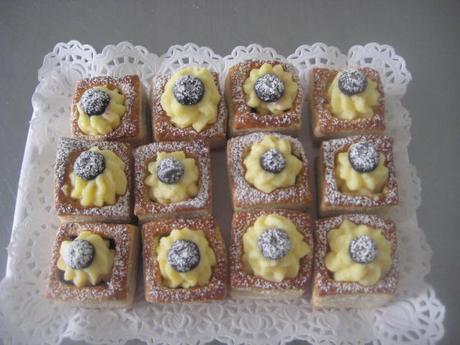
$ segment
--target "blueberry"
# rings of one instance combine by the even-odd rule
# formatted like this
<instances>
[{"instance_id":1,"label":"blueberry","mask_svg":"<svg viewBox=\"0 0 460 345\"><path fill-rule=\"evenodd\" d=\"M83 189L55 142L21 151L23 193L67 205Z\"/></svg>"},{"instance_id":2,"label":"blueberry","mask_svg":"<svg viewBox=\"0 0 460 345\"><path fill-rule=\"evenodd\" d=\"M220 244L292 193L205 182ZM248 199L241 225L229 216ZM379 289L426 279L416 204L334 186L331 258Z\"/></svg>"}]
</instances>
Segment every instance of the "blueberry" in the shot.
<instances>
[{"instance_id":1,"label":"blueberry","mask_svg":"<svg viewBox=\"0 0 460 345\"><path fill-rule=\"evenodd\" d=\"M75 239L70 244L66 249L66 250L63 254L63 259L66 264L73 269L79 270L86 268L90 266L94 258L95 252L95 248L90 242L85 240Z\"/></svg>"},{"instance_id":2,"label":"blueberry","mask_svg":"<svg viewBox=\"0 0 460 345\"><path fill-rule=\"evenodd\" d=\"M378 166L380 158L379 153L375 147L375 146L370 143L366 142L360 142L351 145L349 149L348 154L349 161L353 169L361 173L367 173L375 170Z\"/></svg>"},{"instance_id":3,"label":"blueberry","mask_svg":"<svg viewBox=\"0 0 460 345\"><path fill-rule=\"evenodd\" d=\"M286 165L286 159L282 153L275 149L271 148L261 155L260 160L260 164L263 170L275 174L281 173L285 169Z\"/></svg>"},{"instance_id":4,"label":"blueberry","mask_svg":"<svg viewBox=\"0 0 460 345\"><path fill-rule=\"evenodd\" d=\"M176 81L173 87L173 93L176 99L180 104L185 105L193 105L198 103L202 99L205 90L203 82L198 78L191 75L187 75L182 77Z\"/></svg>"},{"instance_id":5,"label":"blueberry","mask_svg":"<svg viewBox=\"0 0 460 345\"><path fill-rule=\"evenodd\" d=\"M178 183L183 176L185 172L184 167L180 160L170 157L168 157L163 159L158 163L157 168L157 176L160 181L166 184L174 184Z\"/></svg>"},{"instance_id":6,"label":"blueberry","mask_svg":"<svg viewBox=\"0 0 460 345\"><path fill-rule=\"evenodd\" d=\"M200 260L200 252L198 246L193 241L187 240L176 240L171 246L168 252L167 258L170 265L177 271L181 273L188 272L195 268L199 264Z\"/></svg>"},{"instance_id":7,"label":"blueberry","mask_svg":"<svg viewBox=\"0 0 460 345\"><path fill-rule=\"evenodd\" d=\"M95 178L101 174L105 169L105 160L103 154L99 152L95 151L83 151L77 158L74 163L73 168L74 173L78 176L85 180L91 180Z\"/></svg>"},{"instance_id":8,"label":"blueberry","mask_svg":"<svg viewBox=\"0 0 460 345\"><path fill-rule=\"evenodd\" d=\"M254 86L255 92L258 98L265 102L274 102L280 99L284 92L285 87L283 81L277 76L273 74L266 74L259 78L258 78Z\"/></svg>"},{"instance_id":9,"label":"blueberry","mask_svg":"<svg viewBox=\"0 0 460 345\"><path fill-rule=\"evenodd\" d=\"M377 256L378 252L375 242L367 235L361 235L356 237L350 242L349 249L350 256L353 261L360 264L368 264L374 261Z\"/></svg>"},{"instance_id":10,"label":"blueberry","mask_svg":"<svg viewBox=\"0 0 460 345\"><path fill-rule=\"evenodd\" d=\"M106 92L100 89L94 88L86 90L83 94L80 99L80 104L84 112L89 116L100 115L104 113L110 102L110 95Z\"/></svg>"},{"instance_id":11,"label":"blueberry","mask_svg":"<svg viewBox=\"0 0 460 345\"><path fill-rule=\"evenodd\" d=\"M367 85L367 80L366 76L362 71L355 69L350 69L342 72L341 76L339 77L338 84L340 91L346 95L350 96L355 95L361 93L366 89Z\"/></svg>"},{"instance_id":12,"label":"blueberry","mask_svg":"<svg viewBox=\"0 0 460 345\"><path fill-rule=\"evenodd\" d=\"M291 249L292 245L288 235L284 230L276 228L269 228L260 234L258 241L258 246L261 251L263 256L268 259L275 260L280 259L288 254Z\"/></svg>"}]
</instances>

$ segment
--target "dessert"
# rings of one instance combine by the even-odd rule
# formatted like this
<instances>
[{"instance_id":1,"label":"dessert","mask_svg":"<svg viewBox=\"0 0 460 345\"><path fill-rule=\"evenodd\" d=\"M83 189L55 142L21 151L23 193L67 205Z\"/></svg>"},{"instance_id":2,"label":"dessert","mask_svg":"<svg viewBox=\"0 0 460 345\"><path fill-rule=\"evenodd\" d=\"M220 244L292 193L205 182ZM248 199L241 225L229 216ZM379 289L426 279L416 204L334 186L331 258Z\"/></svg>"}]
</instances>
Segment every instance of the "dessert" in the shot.
<instances>
[{"instance_id":1,"label":"dessert","mask_svg":"<svg viewBox=\"0 0 460 345\"><path fill-rule=\"evenodd\" d=\"M313 234L310 218L307 214L297 211L274 209L265 210L241 211L234 213L232 225L232 243L230 254L231 297L236 299L247 298L292 298L302 296L310 285L313 261Z\"/></svg>"},{"instance_id":2,"label":"dessert","mask_svg":"<svg viewBox=\"0 0 460 345\"><path fill-rule=\"evenodd\" d=\"M92 140L121 141L130 143L136 146L147 142L150 138L145 115L147 101L141 81L137 75L128 75L123 77L118 77L101 76L82 79L77 82L72 100L71 113L71 134L73 138Z\"/></svg>"},{"instance_id":3,"label":"dessert","mask_svg":"<svg viewBox=\"0 0 460 345\"><path fill-rule=\"evenodd\" d=\"M180 216L198 216L212 213L212 198L210 156L209 146L202 140L196 140L192 142L168 142L154 143L139 147L134 151L135 167L135 214L141 223L156 219Z\"/></svg>"},{"instance_id":4,"label":"dessert","mask_svg":"<svg viewBox=\"0 0 460 345\"><path fill-rule=\"evenodd\" d=\"M230 116L229 132L233 136L244 134L255 131L276 131L295 135L301 126L301 113L303 102L303 90L300 84L297 70L290 64L278 61L248 60L233 66L229 69L226 79L225 94Z\"/></svg>"},{"instance_id":5,"label":"dessert","mask_svg":"<svg viewBox=\"0 0 460 345\"><path fill-rule=\"evenodd\" d=\"M315 257L313 283L312 304L316 307L339 308L370 308L382 306L390 301L395 293L398 281L397 235L394 223L373 215L353 214L318 220L316 224L315 239Z\"/></svg>"},{"instance_id":6,"label":"dessert","mask_svg":"<svg viewBox=\"0 0 460 345\"><path fill-rule=\"evenodd\" d=\"M153 78L152 89L152 124L155 141L188 141L200 139L209 141L211 148L216 148L225 144L227 120L227 112L219 85L219 75L203 67L191 66L180 69L171 75L158 75Z\"/></svg>"},{"instance_id":7,"label":"dessert","mask_svg":"<svg viewBox=\"0 0 460 345\"><path fill-rule=\"evenodd\" d=\"M233 208L237 210L251 208L292 208L303 209L309 206L311 202L311 193L309 182L308 162L301 144L297 139L277 133L265 133L259 132L229 139L227 146L227 158L230 188L232 195Z\"/></svg>"},{"instance_id":8,"label":"dessert","mask_svg":"<svg viewBox=\"0 0 460 345\"><path fill-rule=\"evenodd\" d=\"M142 226L145 299L151 303L174 303L199 302L224 299L226 294L227 274L225 246L218 225L211 216L193 218L182 218L154 221L147 223Z\"/></svg>"},{"instance_id":9,"label":"dessert","mask_svg":"<svg viewBox=\"0 0 460 345\"><path fill-rule=\"evenodd\" d=\"M383 134L385 128L384 119L384 94L383 87L378 71L364 66L363 68L351 68L340 71L327 68L313 68L311 74L309 101L310 111L312 115L312 129L315 139L327 139L359 134Z\"/></svg>"},{"instance_id":10,"label":"dessert","mask_svg":"<svg viewBox=\"0 0 460 345\"><path fill-rule=\"evenodd\" d=\"M318 190L319 212L322 216L346 212L358 212L383 211L389 207L398 204L399 199L392 150L393 142L390 137L371 135L367 136L355 136L331 140L322 142L320 150L318 166Z\"/></svg>"},{"instance_id":11,"label":"dessert","mask_svg":"<svg viewBox=\"0 0 460 345\"><path fill-rule=\"evenodd\" d=\"M136 286L137 268L139 249L139 239L138 230L135 226L125 224L81 223L68 223L60 226L55 240L45 296L50 299L82 307L120 307L127 308L132 306Z\"/></svg>"},{"instance_id":12,"label":"dessert","mask_svg":"<svg viewBox=\"0 0 460 345\"><path fill-rule=\"evenodd\" d=\"M99 141L90 141L66 138L61 138L58 144L55 171L55 207L58 218L63 222L97 222L126 223L132 221L132 169L131 146L126 143Z\"/></svg>"}]
</instances>

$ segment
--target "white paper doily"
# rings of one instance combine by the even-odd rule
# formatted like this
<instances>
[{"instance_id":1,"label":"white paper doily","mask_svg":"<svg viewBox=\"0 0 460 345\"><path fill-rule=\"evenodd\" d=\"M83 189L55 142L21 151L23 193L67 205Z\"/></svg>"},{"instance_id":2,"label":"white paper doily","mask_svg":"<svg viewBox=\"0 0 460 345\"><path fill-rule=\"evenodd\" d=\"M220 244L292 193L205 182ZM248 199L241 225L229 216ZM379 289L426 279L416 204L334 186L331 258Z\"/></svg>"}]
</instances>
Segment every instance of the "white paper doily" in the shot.
<instances>
[{"instance_id":1,"label":"white paper doily","mask_svg":"<svg viewBox=\"0 0 460 345\"><path fill-rule=\"evenodd\" d=\"M72 41L57 44L52 52L47 55L38 73L39 83L32 98L33 111L20 180L13 229L8 252L7 276L0 284L0 334L6 344L54 344L66 337L94 344L123 344L131 339L140 339L150 344L204 343L216 339L224 343L241 344L285 343L294 339L303 339L315 344L433 344L443 336L444 307L436 297L433 289L423 280L430 269L431 251L417 222L416 211L421 201L421 187L415 169L409 162L407 147L410 140L410 114L400 103L411 77L403 61L390 46L371 43L364 46L353 46L345 56L336 48L320 43L299 46L293 54L285 58L272 49L253 44L246 47L236 47L229 56L221 57L208 48L190 44L173 46L161 57L149 52L146 48L125 42L105 47L99 55L91 46ZM401 202L390 215L398 225L400 241L401 282L395 301L387 307L370 310L312 310L306 298L293 301L233 301L188 305L150 305L143 300L142 287L138 288L137 299L133 310L88 310L71 308L42 299L52 244L58 226L53 207L53 168L56 138L68 135L69 106L75 81L83 77L105 74L118 76L129 73L139 74L146 88L150 90L149 82L154 73L171 71L188 64L202 64L222 74L230 65L248 58L269 58L289 61L297 67L304 83L308 82L308 73L312 66L325 66L366 65L377 69L382 77L386 94L387 133L395 138L395 155ZM215 154L219 163L224 163L224 153ZM307 133L305 128L300 138L305 142ZM228 233L228 224L221 224Z\"/></svg>"}]
</instances>

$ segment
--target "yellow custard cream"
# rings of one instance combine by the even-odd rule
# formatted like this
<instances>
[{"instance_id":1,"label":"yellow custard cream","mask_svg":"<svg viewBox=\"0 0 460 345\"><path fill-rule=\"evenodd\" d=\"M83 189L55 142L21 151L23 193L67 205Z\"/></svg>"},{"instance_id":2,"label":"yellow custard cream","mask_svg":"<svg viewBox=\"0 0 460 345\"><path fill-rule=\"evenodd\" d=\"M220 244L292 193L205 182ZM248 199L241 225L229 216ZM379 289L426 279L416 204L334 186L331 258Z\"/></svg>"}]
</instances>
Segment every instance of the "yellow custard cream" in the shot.
<instances>
[{"instance_id":1,"label":"yellow custard cream","mask_svg":"<svg viewBox=\"0 0 460 345\"><path fill-rule=\"evenodd\" d=\"M77 105L78 115L78 125L81 131L87 135L98 136L110 133L120 125L122 117L126 111L126 108L124 104L125 98L123 94L117 89L110 89L106 86L97 86L85 92L80 99L80 101ZM105 97L109 96L108 106L101 105ZM98 112L103 111L101 114L88 114L90 110ZM86 96L89 91L89 97Z\"/></svg>"},{"instance_id":2,"label":"yellow custard cream","mask_svg":"<svg viewBox=\"0 0 460 345\"><path fill-rule=\"evenodd\" d=\"M284 71L283 67L279 64L273 66L265 62L260 68L251 69L249 76L244 82L243 87L246 99L246 104L250 107L256 109L257 113L262 114L268 114L279 115L292 108L295 99L298 91L298 86L293 78L292 73ZM282 91L279 90L279 97L275 97L276 100L270 101L263 101L264 97L260 98L256 91L257 87L256 87L258 80L267 75L271 75L276 77L275 80L282 83ZM272 95L267 95L268 98L273 95L273 89L271 89ZM268 82L273 83L273 78ZM272 85L267 85L269 90Z\"/></svg>"},{"instance_id":3,"label":"yellow custard cream","mask_svg":"<svg viewBox=\"0 0 460 345\"><path fill-rule=\"evenodd\" d=\"M171 288L191 288L197 286L203 286L208 284L212 274L212 268L216 263L215 253L209 245L203 230L193 230L186 228L172 230L168 236L161 237L158 247L156 249L156 253L163 282L167 286ZM194 257L184 257L183 244L189 245L188 252ZM193 265L189 264L193 261Z\"/></svg>"},{"instance_id":4,"label":"yellow custard cream","mask_svg":"<svg viewBox=\"0 0 460 345\"><path fill-rule=\"evenodd\" d=\"M327 90L327 97L332 115L340 119L347 120L363 119L372 117L374 113L373 109L378 103L379 97L379 93L377 89L377 83L368 78L367 81L367 86L363 92L351 96L344 93L339 89L339 80L341 76L341 72L339 71Z\"/></svg>"},{"instance_id":5,"label":"yellow custard cream","mask_svg":"<svg viewBox=\"0 0 460 345\"><path fill-rule=\"evenodd\" d=\"M57 263L57 267L64 272L64 280L68 281L72 281L75 286L80 287L84 287L90 285L94 286L98 284L103 280L109 279L111 275L115 252L115 250L109 249L109 241L104 239L100 235L87 231L82 231L76 239L72 241L63 241L60 248L60 256Z\"/></svg>"},{"instance_id":6,"label":"yellow custard cream","mask_svg":"<svg viewBox=\"0 0 460 345\"><path fill-rule=\"evenodd\" d=\"M148 164L149 175L145 178L145 184L150 187L149 192L151 200L164 204L174 203L186 200L197 195L198 191L199 171L194 158L186 158L184 151L176 151L174 152L159 152L155 161ZM181 176L179 176L177 181L169 181L170 183L162 182L159 177L158 170L161 162L166 160L179 162L179 166L182 166ZM166 167L166 173L170 172L175 167Z\"/></svg>"},{"instance_id":7,"label":"yellow custard cream","mask_svg":"<svg viewBox=\"0 0 460 345\"><path fill-rule=\"evenodd\" d=\"M192 127L195 131L200 132L205 129L208 125L216 122L218 111L218 107L221 97L213 76L210 71L205 68L196 67L186 67L173 74L166 84L160 100L162 107L173 124L180 128ZM187 78L193 81L187 85ZM182 82L183 89L179 90Z\"/></svg>"},{"instance_id":8,"label":"yellow custard cream","mask_svg":"<svg viewBox=\"0 0 460 345\"><path fill-rule=\"evenodd\" d=\"M262 141L253 144L249 152L243 162L246 169L245 180L263 192L269 193L278 188L291 186L295 184L297 176L302 169L302 162L295 156L291 153L291 144L288 140L271 135L266 135ZM263 168L262 161L266 161L269 166L269 171Z\"/></svg>"},{"instance_id":9,"label":"yellow custard cream","mask_svg":"<svg viewBox=\"0 0 460 345\"><path fill-rule=\"evenodd\" d=\"M94 178L90 179L85 179L80 176L73 170L70 175L71 190L70 193L71 198L78 200L82 206L87 207L95 206L100 207L107 205L115 205L117 196L125 194L127 189L127 178L125 172L125 162L113 152L109 150L100 150L95 146L88 151L94 151L103 155L105 164L103 171Z\"/></svg>"},{"instance_id":10,"label":"yellow custard cream","mask_svg":"<svg viewBox=\"0 0 460 345\"><path fill-rule=\"evenodd\" d=\"M303 240L303 236L292 221L287 218L277 214L262 215L255 221L254 225L248 228L243 236L243 252L242 261L245 272L258 276L270 281L279 282L287 278L295 278L298 274L300 266L300 259L311 252L310 246ZM268 248L263 246L262 238L267 235L266 231L272 232L269 236L266 241ZM274 238L281 238L273 248Z\"/></svg>"},{"instance_id":11,"label":"yellow custard cream","mask_svg":"<svg viewBox=\"0 0 460 345\"><path fill-rule=\"evenodd\" d=\"M336 180L338 188L341 192L354 195L372 195L381 193L388 180L389 172L388 168L385 165L385 157L383 153L379 153L379 162L377 168L372 171L362 173L354 170L349 160L348 152L342 152L337 155L336 168Z\"/></svg>"},{"instance_id":12,"label":"yellow custard cream","mask_svg":"<svg viewBox=\"0 0 460 345\"><path fill-rule=\"evenodd\" d=\"M358 225L353 223L348 220L344 220L339 228L331 230L327 236L328 244L330 249L325 258L325 264L328 270L332 272L335 281L348 281L357 282L366 286L375 284L388 273L392 265L391 250L391 244L384 236L382 232L374 228L364 225Z\"/></svg>"}]
</instances>

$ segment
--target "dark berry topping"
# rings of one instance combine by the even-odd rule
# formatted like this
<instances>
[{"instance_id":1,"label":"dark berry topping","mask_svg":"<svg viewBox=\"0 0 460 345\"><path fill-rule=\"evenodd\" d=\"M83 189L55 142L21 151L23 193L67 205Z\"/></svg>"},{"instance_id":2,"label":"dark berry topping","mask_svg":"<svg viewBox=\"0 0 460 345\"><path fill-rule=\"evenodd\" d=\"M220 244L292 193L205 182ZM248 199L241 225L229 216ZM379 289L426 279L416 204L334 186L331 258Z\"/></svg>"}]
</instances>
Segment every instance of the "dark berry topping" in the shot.
<instances>
[{"instance_id":1,"label":"dark berry topping","mask_svg":"<svg viewBox=\"0 0 460 345\"><path fill-rule=\"evenodd\" d=\"M338 84L340 91L346 95L351 96L358 94L362 92L366 89L367 85L367 78L365 74L361 71L356 69L349 69L351 70L346 70L342 72L341 76L339 77Z\"/></svg>"},{"instance_id":2,"label":"dark berry topping","mask_svg":"<svg viewBox=\"0 0 460 345\"><path fill-rule=\"evenodd\" d=\"M185 105L193 105L198 103L202 99L205 90L203 82L198 78L191 75L186 75L177 80L174 85L173 90L174 95L176 99L180 104Z\"/></svg>"},{"instance_id":3,"label":"dark berry topping","mask_svg":"<svg viewBox=\"0 0 460 345\"><path fill-rule=\"evenodd\" d=\"M84 112L89 116L99 115L103 114L110 102L110 95L106 92L102 90L96 88L87 89L83 94L80 99L80 104Z\"/></svg>"},{"instance_id":4,"label":"dark berry topping","mask_svg":"<svg viewBox=\"0 0 460 345\"><path fill-rule=\"evenodd\" d=\"M177 271L181 273L189 272L193 269L199 264L200 260L200 252L198 246L193 241L187 240L176 240L169 249L168 254L168 261L171 266Z\"/></svg>"},{"instance_id":5,"label":"dark berry topping","mask_svg":"<svg viewBox=\"0 0 460 345\"><path fill-rule=\"evenodd\" d=\"M350 242L349 249L349 253L352 260L357 263L362 264L368 264L374 261L377 256L378 252L375 242L367 235L361 235L356 237Z\"/></svg>"},{"instance_id":6,"label":"dark berry topping","mask_svg":"<svg viewBox=\"0 0 460 345\"><path fill-rule=\"evenodd\" d=\"M83 151L77 158L74 163L73 168L74 173L85 180L91 180L95 178L101 174L105 169L105 160L103 154L99 152L95 151Z\"/></svg>"},{"instance_id":7,"label":"dark berry topping","mask_svg":"<svg viewBox=\"0 0 460 345\"><path fill-rule=\"evenodd\" d=\"M349 161L353 169L361 173L367 173L375 170L378 166L380 158L379 153L375 147L375 146L367 142L360 142L351 145L349 149L348 154Z\"/></svg>"},{"instance_id":8,"label":"dark berry topping","mask_svg":"<svg viewBox=\"0 0 460 345\"><path fill-rule=\"evenodd\" d=\"M272 148L263 153L260 158L260 164L263 170L272 173L276 174L280 173L285 169L286 165L286 160L283 154L275 149Z\"/></svg>"},{"instance_id":9,"label":"dark berry topping","mask_svg":"<svg viewBox=\"0 0 460 345\"><path fill-rule=\"evenodd\" d=\"M170 157L163 159L158 163L157 168L157 176L160 181L166 184L174 184L178 183L183 176L185 172L183 164L177 159Z\"/></svg>"},{"instance_id":10,"label":"dark berry topping","mask_svg":"<svg viewBox=\"0 0 460 345\"><path fill-rule=\"evenodd\" d=\"M258 98L265 102L274 102L280 99L284 92L285 87L283 81L277 76L273 74L266 74L259 78L258 78L254 86L255 92Z\"/></svg>"},{"instance_id":11,"label":"dark berry topping","mask_svg":"<svg viewBox=\"0 0 460 345\"><path fill-rule=\"evenodd\" d=\"M94 258L95 252L95 248L90 242L85 240L75 239L70 244L66 249L63 254L63 259L67 266L78 270L86 268L90 266Z\"/></svg>"},{"instance_id":12,"label":"dark berry topping","mask_svg":"<svg viewBox=\"0 0 460 345\"><path fill-rule=\"evenodd\" d=\"M291 249L292 245L288 235L284 230L276 228L267 228L259 237L258 242L258 246L261 251L263 256L268 259L275 260L280 259L288 254Z\"/></svg>"}]
</instances>

